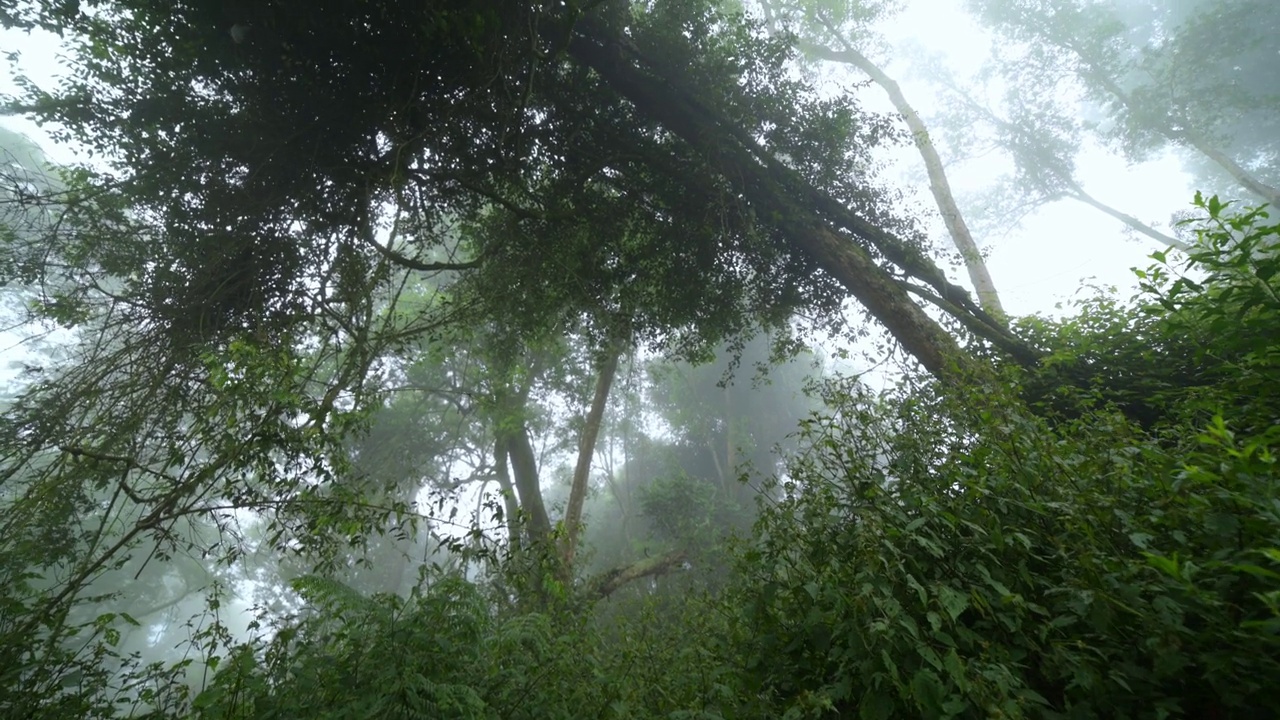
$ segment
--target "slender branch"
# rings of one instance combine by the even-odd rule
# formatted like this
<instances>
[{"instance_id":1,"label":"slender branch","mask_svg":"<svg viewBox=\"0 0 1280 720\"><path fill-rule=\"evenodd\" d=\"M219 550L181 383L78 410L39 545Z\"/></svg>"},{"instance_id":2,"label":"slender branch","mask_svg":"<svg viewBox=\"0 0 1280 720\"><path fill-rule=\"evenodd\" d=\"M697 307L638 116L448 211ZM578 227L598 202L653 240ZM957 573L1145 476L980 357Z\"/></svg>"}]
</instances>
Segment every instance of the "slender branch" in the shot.
<instances>
[{"instance_id":1,"label":"slender branch","mask_svg":"<svg viewBox=\"0 0 1280 720\"><path fill-rule=\"evenodd\" d=\"M1096 199L1081 188L1077 186L1067 192L1067 196L1123 222L1126 226L1163 244L1189 253L1193 249L1188 243L1166 234L1162 233L1135 217L1119 210Z\"/></svg>"},{"instance_id":2,"label":"slender branch","mask_svg":"<svg viewBox=\"0 0 1280 720\"><path fill-rule=\"evenodd\" d=\"M991 332L991 328L969 314L962 312L946 299L918 285L905 281L899 281L902 287L908 292L916 295L934 305L959 321L972 333L991 342L995 346L1008 353L1024 366L1030 367L1039 362L1041 354L1023 343L1007 341L1003 334Z\"/></svg>"},{"instance_id":3,"label":"slender branch","mask_svg":"<svg viewBox=\"0 0 1280 720\"><path fill-rule=\"evenodd\" d=\"M481 265L483 257L465 262L428 263L405 256L394 250L381 244L370 238L366 242L385 258L398 265L414 270L426 272L473 269Z\"/></svg>"}]
</instances>

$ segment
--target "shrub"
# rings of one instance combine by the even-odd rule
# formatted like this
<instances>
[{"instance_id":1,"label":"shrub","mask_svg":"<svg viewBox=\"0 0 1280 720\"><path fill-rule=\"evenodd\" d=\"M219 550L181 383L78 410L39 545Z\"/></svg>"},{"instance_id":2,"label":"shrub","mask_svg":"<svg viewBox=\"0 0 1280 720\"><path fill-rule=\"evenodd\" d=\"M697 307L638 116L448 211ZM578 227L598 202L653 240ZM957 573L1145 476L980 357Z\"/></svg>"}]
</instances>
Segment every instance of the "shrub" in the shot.
<instances>
[{"instance_id":1,"label":"shrub","mask_svg":"<svg viewBox=\"0 0 1280 720\"><path fill-rule=\"evenodd\" d=\"M1280 716L1280 619L1280 509L1275 454L1280 438L1275 385L1280 309L1275 283L1277 229L1260 210L1227 216L1221 203L1197 199L1209 216L1201 226L1199 248L1180 269L1158 254L1157 265L1140 273L1146 294L1135 310L1107 301L1085 306L1103 313L1038 324L1053 353L1041 374L1027 378L1021 388L1052 387L1049 420L1032 415L1014 394L997 388L870 397L844 390L833 395L833 412L806 425L809 453L791 467L782 488L784 499L763 513L758 546L744 557L739 593L749 666L762 692L787 706L790 717L818 716L829 710L856 717L1243 718Z\"/></svg>"}]
</instances>

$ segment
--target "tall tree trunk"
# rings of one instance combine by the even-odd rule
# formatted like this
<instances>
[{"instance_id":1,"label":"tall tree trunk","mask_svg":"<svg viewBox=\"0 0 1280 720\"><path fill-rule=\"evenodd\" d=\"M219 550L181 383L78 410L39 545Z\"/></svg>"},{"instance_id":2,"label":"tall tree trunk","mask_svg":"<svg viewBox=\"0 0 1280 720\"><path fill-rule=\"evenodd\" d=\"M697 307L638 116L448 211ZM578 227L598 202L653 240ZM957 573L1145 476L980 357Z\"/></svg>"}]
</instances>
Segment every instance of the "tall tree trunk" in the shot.
<instances>
[{"instance_id":1,"label":"tall tree trunk","mask_svg":"<svg viewBox=\"0 0 1280 720\"><path fill-rule=\"evenodd\" d=\"M511 471L523 514L524 525L531 543L535 545L545 543L551 535L551 525L542 497L536 457L524 421L519 419L514 428L503 433L501 442L510 461Z\"/></svg>"},{"instance_id":2,"label":"tall tree trunk","mask_svg":"<svg viewBox=\"0 0 1280 720\"><path fill-rule=\"evenodd\" d=\"M930 189L954 244L960 253L981 305L991 315L1002 318L1005 314L993 281L977 244L974 240L951 190L942 160L930 138L927 126L912 105L908 102L899 85L879 67L845 41L842 51L806 42L800 42L802 51L820 59L854 65L882 87L906 123L925 165L930 183Z\"/></svg>"},{"instance_id":3,"label":"tall tree trunk","mask_svg":"<svg viewBox=\"0 0 1280 720\"><path fill-rule=\"evenodd\" d=\"M580 534L581 519L590 473L591 463L608 398L617 369L621 348L615 344L609 347L599 370L592 400L585 419L563 524L562 561L566 572L571 572Z\"/></svg>"},{"instance_id":4,"label":"tall tree trunk","mask_svg":"<svg viewBox=\"0 0 1280 720\"><path fill-rule=\"evenodd\" d=\"M727 383L722 390L724 401L724 410L726 463L724 468L716 467L719 471L722 490L727 490L731 475L735 473L737 464L736 451L736 431L738 424L733 405L730 387Z\"/></svg>"},{"instance_id":5,"label":"tall tree trunk","mask_svg":"<svg viewBox=\"0 0 1280 720\"><path fill-rule=\"evenodd\" d=\"M906 271L931 283L955 308L973 306L965 291L947 282L941 272L920 253L858 217L842 205L801 180L765 152L740 129L728 125L710 108L679 88L683 84L679 78L653 76L635 66L643 58L628 41L616 37L596 19L582 18L569 45L570 54L596 71L614 89L702 154L717 172L763 212L796 248L846 287L913 357L935 376L948 378L981 370L980 366L960 350L954 338L912 301L904 288L874 261L867 249L832 230L835 223L870 243ZM1025 364L1034 363L1038 355L977 307L968 311L981 321L972 326L986 328L982 334Z\"/></svg>"},{"instance_id":6,"label":"tall tree trunk","mask_svg":"<svg viewBox=\"0 0 1280 720\"><path fill-rule=\"evenodd\" d=\"M520 511L517 492L511 479L508 467L508 453L505 438L500 437L495 443L494 450L496 473L502 496L510 545L512 550L518 552L523 545L521 535L522 531L519 519Z\"/></svg>"}]
</instances>

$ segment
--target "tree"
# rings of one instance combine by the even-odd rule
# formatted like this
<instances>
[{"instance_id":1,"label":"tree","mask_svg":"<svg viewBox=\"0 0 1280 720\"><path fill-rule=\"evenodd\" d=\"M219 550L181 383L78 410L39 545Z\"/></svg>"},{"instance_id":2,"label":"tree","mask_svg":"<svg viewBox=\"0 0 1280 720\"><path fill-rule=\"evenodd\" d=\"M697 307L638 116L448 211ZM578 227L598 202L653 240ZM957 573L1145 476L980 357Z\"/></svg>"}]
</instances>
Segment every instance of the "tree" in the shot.
<instances>
[{"instance_id":1,"label":"tree","mask_svg":"<svg viewBox=\"0 0 1280 720\"><path fill-rule=\"evenodd\" d=\"M764 694L780 698L779 714L822 710L861 717L1135 716L1158 711L1173 717L1255 717L1275 714L1280 696L1270 679L1280 664L1280 555L1276 554L1277 406L1274 394L1258 391L1277 377L1278 250L1267 242L1280 227L1261 213L1201 198L1196 248L1186 263L1158 261L1138 274L1145 287L1127 314L1110 297L1084 303L1073 317L1042 321L1038 335L1052 348L1044 367L1062 413L1031 415L1022 399L996 392L893 392L877 399L860 388L837 388L829 412L805 426L806 451L792 463L779 501L763 510L758 544L742 557L738 620L750 670ZM1052 381L1067 373L1114 372L1131 392L1116 395ZM1143 401L1156 419L1145 429L1117 412L1117 405Z\"/></svg>"},{"instance_id":2,"label":"tree","mask_svg":"<svg viewBox=\"0 0 1280 720\"><path fill-rule=\"evenodd\" d=\"M1277 147L1274 129L1277 98L1270 41L1280 19L1273 2L1224 0L1156 5L1147 2L1095 3L1084 0L976 0L970 4L983 21L1023 46L1025 53L1016 65L1043 87L1068 79L1080 84L1092 103L1108 112L1105 122L1094 126L1099 134L1136 161L1167 145L1178 147L1193 160L1191 168L1204 168L1207 162L1255 197L1274 205L1280 198L1274 170ZM1211 174L1200 178L1218 184Z\"/></svg>"},{"instance_id":3,"label":"tree","mask_svg":"<svg viewBox=\"0 0 1280 720\"><path fill-rule=\"evenodd\" d=\"M851 293L929 370L947 379L986 369L910 296L925 297L1023 363L1036 356L956 287L897 226L856 172L881 130L846 103L828 101L787 76L788 51L742 18L699 3L648 8L625 5L320 2L273 4L128 1L83 8L54 1L5 10L6 25L41 25L66 33L74 71L56 92L32 87L20 107L98 152L106 167L68 172L58 223L4 246L5 283L34 273L54 288L33 309L75 334L74 358L31 386L0 419L0 474L10 495L3 536L17 595L0 646L17 653L16 707L48 709L66 681L71 615L103 572L181 553L235 567L253 549L277 552L330 579L349 569L355 545L411 515L410 498L421 477L401 475L379 488L351 442L379 408L387 378L420 353L448 354L461 333L484 334L482 432L492 444L492 469L524 519L511 535L574 558L576 516L556 535L533 448L531 395L569 343L599 391L578 394L587 410L570 497L576 514L616 355L634 342L689 358L758 326L781 326L798 307L838 325L841 302ZM111 645L113 616L90 627L87 662ZM571 577L567 561L534 577L540 590ZM600 589L654 570L652 563L604 578ZM226 637L211 630L206 656L215 663Z\"/></svg>"},{"instance_id":4,"label":"tree","mask_svg":"<svg viewBox=\"0 0 1280 720\"><path fill-rule=\"evenodd\" d=\"M794 450L796 428L818 404L807 392L819 375L815 356L786 347L782 337L758 336L740 347L720 346L713 361L697 365L653 359L633 371L636 399L630 409L641 417L619 417L613 422L625 432L612 451L620 460L599 486L588 508L588 541L594 552L592 567L605 569L649 556L667 556L675 549L694 571L656 579L663 586L679 588L723 584L727 574L726 540L734 536L748 536L758 502L770 499L759 492L762 485L780 469L780 462Z\"/></svg>"},{"instance_id":5,"label":"tree","mask_svg":"<svg viewBox=\"0 0 1280 720\"><path fill-rule=\"evenodd\" d=\"M981 154L981 149L973 139L975 126L989 128L995 133L991 145L1009 154L1015 166L1014 174L988 193L993 207L1016 208L1024 212L1033 207L1063 199L1075 200L1122 222L1125 226L1166 246L1186 250L1190 248L1187 243L1101 200L1088 192L1077 178L1076 158L1087 137L1082 124L1072 117L1054 84L1043 84L1043 78L1021 72L1004 79L1009 83L1003 93L1002 111L977 100L980 90L964 88L950 73L935 62L930 64L928 75L951 95L950 111L938 125L964 139L970 153Z\"/></svg>"},{"instance_id":6,"label":"tree","mask_svg":"<svg viewBox=\"0 0 1280 720\"><path fill-rule=\"evenodd\" d=\"M38 145L27 138L0 126L0 226L6 234L3 240L7 245L27 241L44 234L53 218L55 206L53 202L63 186L55 168L48 162Z\"/></svg>"},{"instance_id":7,"label":"tree","mask_svg":"<svg viewBox=\"0 0 1280 720\"><path fill-rule=\"evenodd\" d=\"M953 243L960 253L982 307L993 316L1002 317L1004 313L995 286L976 242L952 193L943 162L921 116L908 100L897 82L866 54L865 46L874 44L871 26L873 22L897 10L893 3L861 2L838 6L810 2L792 3L767 1L762 3L763 13L776 33L782 28L796 27L800 47L808 56L824 61L842 63L856 68L884 90L910 132L913 142L925 165L931 192Z\"/></svg>"},{"instance_id":8,"label":"tree","mask_svg":"<svg viewBox=\"0 0 1280 720\"><path fill-rule=\"evenodd\" d=\"M622 4L608 2L587 13L539 11L519 6L482 12L311 4L265 10L230 6L162 7L139 3L111 22L76 18L54 23L53 10L37 4L24 20L49 22L114 48L110 63L89 62L106 87L126 75L138 84L132 96L113 96L84 81L56 96L35 94L29 109L110 144L129 180L125 192L156 204L160 187L192 189L154 206L170 233L205 237L217 250L185 244L164 294L204 306L202 329L282 322L299 312L291 288L299 270L333 244L377 252L375 227L390 200L427 233L441 212L475 214L481 201L504 208L514 231L563 240L575 236L610 240L600 215L625 201L630 215L655 227L706 228L693 270L704 288L747 286L749 302L764 310L786 298L829 303L850 292L934 373L956 362L955 343L909 299L905 290L873 260L876 255L921 281L971 328L1030 359L1014 338L974 306L918 249L859 216L880 217L847 168L856 156L847 133L794 152L800 129L851 124L850 110L818 99L780 76L783 55L740 20L699 7L634 14ZM705 65L711 84L695 89L658 59ZM574 279L610 280L608 252L596 251ZM256 40L237 45L224 33L233 20L256 28ZM658 232L645 238L652 258L673 255ZM252 268L221 279L208 259L225 257L226 268ZM510 245L477 255L486 266L501 262ZM700 28L694 43L671 27L687 20ZM661 277L673 295L690 285L669 273ZM786 150L803 170L785 168L771 153ZM734 61L721 49L734 45L752 49ZM388 55L391 48L421 47L414 56ZM602 182L616 191L611 203L598 194ZM198 266L203 283L180 279ZM634 25L632 38L622 39L620 23ZM434 75L444 80L423 87L420 77ZM717 274L734 283L707 282ZM751 264L724 262L731 255Z\"/></svg>"},{"instance_id":9,"label":"tree","mask_svg":"<svg viewBox=\"0 0 1280 720\"><path fill-rule=\"evenodd\" d=\"M573 324L604 350L622 322L631 338L690 354L755 325L782 323L796 307L833 317L847 291L859 298L927 368L945 375L967 362L954 338L909 298L907 290L932 299L1027 363L1034 355L951 284L918 248L858 215L891 223L853 171L866 151L850 142L858 113L786 78L786 52L741 18L698 5L640 11L616 2L591 8L344 3L283 5L127 3L98 6L91 15L60 3L38 3L6 13L8 25L40 25L67 33L78 74L54 94L31 86L22 107L100 152L108 171L79 170L71 179L61 220L40 237L9 245L7 267L45 276L54 288L37 309L80 333L82 361L33 388L8 414L9 472L38 468L21 494L29 500L88 482L117 490L134 504L119 534L61 556L78 567L25 628L53 619L97 570L146 540L171 541L173 523L236 509L271 513L270 545L312 555L321 568L334 568L343 536L359 535L396 512L396 507L348 504L346 434L364 424L385 358L411 341L440 339L451 324L490 325L513 340L542 340ZM494 440L536 536L551 531L530 457L520 386L497 385L496 416L514 419ZM408 307L402 290L411 275L439 288L431 302ZM110 470L87 481L74 458L92 458ZM673 63L706 69L696 88ZM69 522L36 513L23 520L33 527ZM235 23L252 29L239 41L227 31ZM233 559L242 549L232 542L219 548ZM906 285L886 267L924 283Z\"/></svg>"}]
</instances>

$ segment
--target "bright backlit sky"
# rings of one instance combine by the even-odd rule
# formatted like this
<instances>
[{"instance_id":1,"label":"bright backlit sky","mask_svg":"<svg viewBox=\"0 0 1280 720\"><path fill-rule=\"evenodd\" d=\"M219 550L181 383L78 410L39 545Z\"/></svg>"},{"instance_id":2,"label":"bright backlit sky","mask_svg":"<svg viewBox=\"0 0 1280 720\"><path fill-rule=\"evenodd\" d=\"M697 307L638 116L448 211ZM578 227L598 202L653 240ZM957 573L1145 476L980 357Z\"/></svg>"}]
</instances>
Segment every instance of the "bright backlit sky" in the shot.
<instances>
[{"instance_id":1,"label":"bright backlit sky","mask_svg":"<svg viewBox=\"0 0 1280 720\"><path fill-rule=\"evenodd\" d=\"M1023 219L1022 224L1001 235L975 238L987 253L989 269L1006 310L1013 314L1055 313L1055 303L1071 298L1084 283L1130 288L1137 286L1130 268L1148 266L1150 253L1165 247L1148 238L1130 239L1121 222L1074 201L1066 200L1042 207ZM1189 207L1194 190L1173 154L1136 166L1100 148L1086 148L1078 160L1079 179L1087 192L1120 210L1167 231L1171 214ZM965 77L977 71L988 56L990 37L963 9L963 0L914 0L885 28L884 35L909 55L923 52L939 54L957 77ZM947 166L948 176L957 197L979 190L1012 168L1012 164L990 157ZM936 89L905 60L897 61L888 57L883 68L898 81L905 95L927 121L937 103ZM921 202L932 206L921 160L906 154L902 161L910 164ZM865 94L867 105L886 112L893 111L889 101L872 86ZM952 276L968 285L962 271ZM942 232L940 221L934 225L937 238Z\"/></svg>"},{"instance_id":2,"label":"bright backlit sky","mask_svg":"<svg viewBox=\"0 0 1280 720\"><path fill-rule=\"evenodd\" d=\"M1075 201L1063 201L1039 208L1024 218L1021 225L978 240L989 256L989 268L1006 309L1013 314L1056 313L1055 304L1068 299L1085 283L1129 288L1135 285L1130 267L1148 265L1147 254L1162 247L1149 239L1130 239L1119 222ZM1084 151L1078 167L1086 191L1145 222L1166 227L1173 212L1187 207L1193 190L1175 158L1168 156L1135 167L1097 148ZM885 34L904 57L921 50L940 55L961 78L976 70L986 56L989 38L963 11L961 1L915 0L886 29ZM0 32L0 51L18 51L20 71L42 86L52 86L60 69L57 37L45 34L29 35L10 31ZM979 190L1010 167L999 158L991 156L948 166L951 183L959 198ZM928 121L937 93L928 80L917 75L906 60L879 58L888 72L899 81L908 98ZM922 208L936 217L919 158L910 147L900 152L900 175ZM36 140L55 163L81 160L74 148L53 143L34 123L18 118L0 118L0 123ZM888 112L893 109L875 86L866 89L862 97L867 107ZM0 66L0 93L15 93L12 68ZM954 280L968 284L962 269L951 273ZM941 222L929 226L942 238Z\"/></svg>"}]
</instances>

